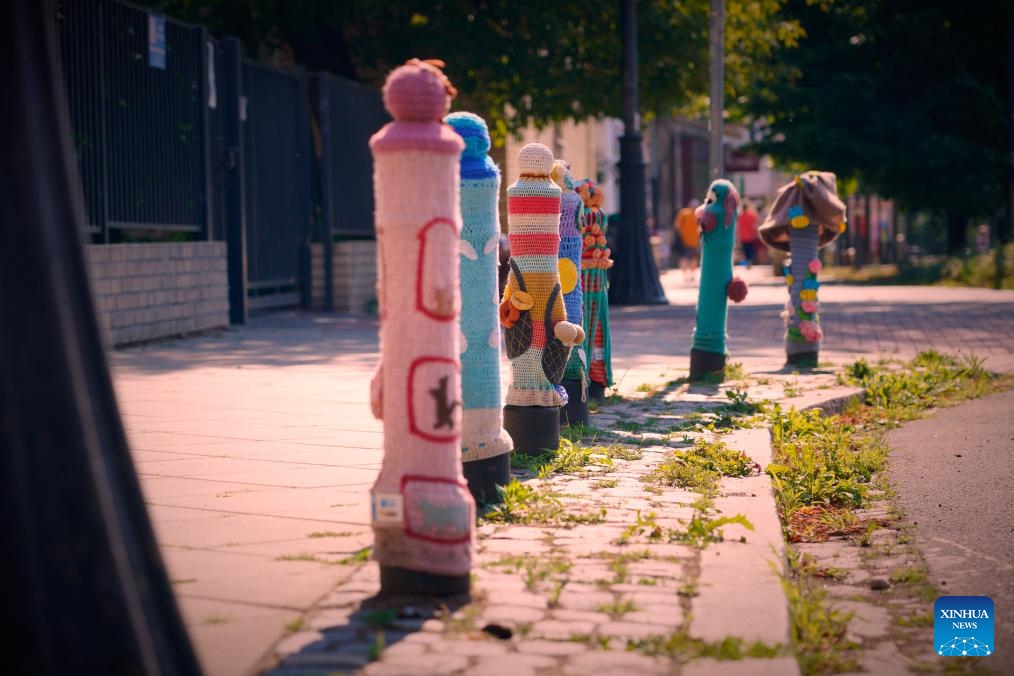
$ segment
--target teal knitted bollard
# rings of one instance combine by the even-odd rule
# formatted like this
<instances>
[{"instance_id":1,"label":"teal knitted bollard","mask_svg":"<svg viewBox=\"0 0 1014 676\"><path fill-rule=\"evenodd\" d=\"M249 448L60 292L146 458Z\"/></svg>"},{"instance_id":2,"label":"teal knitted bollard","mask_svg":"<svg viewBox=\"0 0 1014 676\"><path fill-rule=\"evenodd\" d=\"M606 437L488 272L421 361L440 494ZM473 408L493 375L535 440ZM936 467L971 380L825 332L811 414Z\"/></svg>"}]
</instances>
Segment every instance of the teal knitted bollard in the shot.
<instances>
[{"instance_id":1,"label":"teal knitted bollard","mask_svg":"<svg viewBox=\"0 0 1014 676\"><path fill-rule=\"evenodd\" d=\"M846 228L846 207L836 194L836 175L828 172L809 171L799 175L790 183L780 189L763 224L759 228L760 235L769 246L791 253L791 262L785 269L789 295L785 313L786 334L785 339L787 366L817 366L823 334L820 322L818 296L819 283L817 276L821 269L818 250L838 237Z\"/></svg>"},{"instance_id":2,"label":"teal knitted bollard","mask_svg":"<svg viewBox=\"0 0 1014 676\"><path fill-rule=\"evenodd\" d=\"M583 327L583 294L581 278L582 232L584 223L581 197L575 191L575 184L569 166L565 161L556 159L551 175L552 180L562 189L560 217L560 241L558 265L567 320ZM560 424L589 425L587 365L583 343L572 350L566 366L562 383L568 394L568 402L560 408Z\"/></svg>"},{"instance_id":3,"label":"teal knitted bollard","mask_svg":"<svg viewBox=\"0 0 1014 676\"><path fill-rule=\"evenodd\" d=\"M461 136L465 143L460 162L460 201L463 224L460 242L461 335L462 421L461 439L463 471L471 493L478 503L495 503L501 500L497 487L510 483L510 454L514 443L503 427L503 414L501 406L500 349L501 336L498 314L498 250L500 234L498 203L501 176L498 168L488 155L490 140L487 125L479 116L466 112L455 112L445 117L445 121Z\"/></svg>"},{"instance_id":4,"label":"teal knitted bollard","mask_svg":"<svg viewBox=\"0 0 1014 676\"><path fill-rule=\"evenodd\" d=\"M702 231L701 243L702 257L696 323L693 333L690 366L690 381L699 380L706 376L723 375L727 357L727 300L731 294L739 302L745 295L745 284L741 281L733 283L733 253L736 223L740 209L740 196L734 185L724 178L712 182L704 202L695 212ZM741 294L738 285L743 285Z\"/></svg>"}]
</instances>

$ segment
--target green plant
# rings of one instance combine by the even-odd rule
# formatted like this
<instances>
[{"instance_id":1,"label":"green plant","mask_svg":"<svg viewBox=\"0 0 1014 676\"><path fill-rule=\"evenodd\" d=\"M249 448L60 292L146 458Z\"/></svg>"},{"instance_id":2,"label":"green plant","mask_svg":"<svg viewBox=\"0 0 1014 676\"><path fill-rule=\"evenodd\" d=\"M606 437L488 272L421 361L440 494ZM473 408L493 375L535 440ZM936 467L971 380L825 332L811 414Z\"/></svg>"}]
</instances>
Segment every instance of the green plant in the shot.
<instances>
[{"instance_id":1,"label":"green plant","mask_svg":"<svg viewBox=\"0 0 1014 676\"><path fill-rule=\"evenodd\" d=\"M526 525L536 524L553 526L581 523L600 523L604 521L606 513L605 508L600 508L597 512L587 513L573 513L565 510L559 495L544 487L530 485L514 479L507 485L496 487L501 497L501 502L485 513L484 520L493 523L512 523Z\"/></svg>"},{"instance_id":2,"label":"green plant","mask_svg":"<svg viewBox=\"0 0 1014 676\"><path fill-rule=\"evenodd\" d=\"M607 471L611 471L613 467L612 458L599 447L587 447L577 445L565 438L561 438L558 450L550 458L546 463L537 469L537 475L541 478L545 478L554 473L570 474L578 472L589 466L595 466Z\"/></svg>"},{"instance_id":3,"label":"green plant","mask_svg":"<svg viewBox=\"0 0 1014 676\"><path fill-rule=\"evenodd\" d=\"M846 653L858 646L846 638L847 626L853 615L831 608L825 601L826 594L822 590L809 587L805 582L783 578L783 585L789 604L792 641L797 653L797 658L804 675L821 674L858 670L858 663Z\"/></svg>"},{"instance_id":4,"label":"green plant","mask_svg":"<svg viewBox=\"0 0 1014 676\"><path fill-rule=\"evenodd\" d=\"M313 539L320 538L345 537L353 535L354 533L346 531L341 532L331 531L319 531L308 533L306 537Z\"/></svg>"},{"instance_id":5,"label":"green plant","mask_svg":"<svg viewBox=\"0 0 1014 676\"><path fill-rule=\"evenodd\" d=\"M285 631L289 633L294 633L306 628L307 625L303 617L299 617L285 624Z\"/></svg>"},{"instance_id":6,"label":"green plant","mask_svg":"<svg viewBox=\"0 0 1014 676\"><path fill-rule=\"evenodd\" d=\"M723 540L723 532L720 527L731 524L737 524L750 531L754 531L754 526L742 513L731 517L727 516L709 520L703 512L696 512L691 519L687 522L685 531L673 531L670 535L670 540L676 540L692 544L702 549L712 542L719 542Z\"/></svg>"},{"instance_id":7,"label":"green plant","mask_svg":"<svg viewBox=\"0 0 1014 676\"><path fill-rule=\"evenodd\" d=\"M713 442L698 438L692 448L674 450L648 474L642 477L642 481L689 489L704 493L710 493L716 490L721 476L743 477L755 470L756 466L743 452L729 449L724 442Z\"/></svg>"},{"instance_id":8,"label":"green plant","mask_svg":"<svg viewBox=\"0 0 1014 676\"><path fill-rule=\"evenodd\" d=\"M890 576L890 581L899 584L907 584L920 583L926 581L927 577L925 569L921 567L908 567L893 571Z\"/></svg>"},{"instance_id":9,"label":"green plant","mask_svg":"<svg viewBox=\"0 0 1014 676\"><path fill-rule=\"evenodd\" d=\"M615 600L611 602L597 606L596 611L615 616L637 611L637 605L630 599L621 601Z\"/></svg>"}]
</instances>

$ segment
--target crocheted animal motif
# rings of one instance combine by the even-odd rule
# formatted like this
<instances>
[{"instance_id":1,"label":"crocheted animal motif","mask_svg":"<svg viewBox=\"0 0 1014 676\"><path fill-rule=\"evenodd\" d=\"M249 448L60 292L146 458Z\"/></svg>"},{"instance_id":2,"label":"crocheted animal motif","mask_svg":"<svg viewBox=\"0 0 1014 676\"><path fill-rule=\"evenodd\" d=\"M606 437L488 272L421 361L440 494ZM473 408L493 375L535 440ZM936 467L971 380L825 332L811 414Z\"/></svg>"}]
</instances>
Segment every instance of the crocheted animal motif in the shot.
<instances>
[{"instance_id":1,"label":"crocheted animal motif","mask_svg":"<svg viewBox=\"0 0 1014 676\"><path fill-rule=\"evenodd\" d=\"M562 190L549 179L553 163L552 151L540 144L528 144L519 151L518 158L521 176L508 189L508 220L511 249L510 271L500 307L500 320L505 329L505 344L512 368L512 379L506 398L507 404L519 406L559 406L565 403L565 390L559 386L571 348L584 340L583 327L566 320L558 266L560 201Z\"/></svg>"}]
</instances>

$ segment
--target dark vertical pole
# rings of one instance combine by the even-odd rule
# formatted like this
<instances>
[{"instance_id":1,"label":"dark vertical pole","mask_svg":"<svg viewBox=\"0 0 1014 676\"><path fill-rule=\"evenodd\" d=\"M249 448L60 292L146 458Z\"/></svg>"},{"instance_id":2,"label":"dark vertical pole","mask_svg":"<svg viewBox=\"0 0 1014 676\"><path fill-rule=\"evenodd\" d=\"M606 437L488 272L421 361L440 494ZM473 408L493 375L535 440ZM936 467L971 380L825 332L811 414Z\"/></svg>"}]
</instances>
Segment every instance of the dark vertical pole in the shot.
<instances>
[{"instance_id":1,"label":"dark vertical pole","mask_svg":"<svg viewBox=\"0 0 1014 676\"><path fill-rule=\"evenodd\" d=\"M303 219L299 234L299 266L301 305L305 308L310 306L310 233L314 214L312 189L314 156L311 132L311 116L309 108L309 100L308 75L300 68L298 72L299 92L299 118L296 122L302 126L301 162L300 199L303 209Z\"/></svg>"},{"instance_id":2,"label":"dark vertical pole","mask_svg":"<svg viewBox=\"0 0 1014 676\"><path fill-rule=\"evenodd\" d=\"M208 69L213 67L213 58L209 53L209 43L207 29L202 26L195 28L200 36L201 64L201 88L200 109L202 152L200 193L202 197L201 206L201 217L203 224L203 238L207 240L214 240L213 195L213 182L214 166L212 160L211 125L209 101L211 82Z\"/></svg>"},{"instance_id":3,"label":"dark vertical pole","mask_svg":"<svg viewBox=\"0 0 1014 676\"><path fill-rule=\"evenodd\" d=\"M108 155L109 139L107 119L107 110L109 97L105 87L99 87L99 101L101 136L101 184L102 202L101 211L102 215L101 230L101 242L109 244L109 204ZM99 54L99 72L108 79L105 60L106 42L105 38L106 24L106 6L102 3L98 3L94 10L98 16L99 34L98 32L99 43L96 48Z\"/></svg>"},{"instance_id":4,"label":"dark vertical pole","mask_svg":"<svg viewBox=\"0 0 1014 676\"><path fill-rule=\"evenodd\" d=\"M230 319L232 324L244 324L247 319L247 267L246 216L244 168L244 145L243 124L240 114L242 90L242 61L240 43L238 39L230 37L222 40L222 76L219 88L224 143L227 159L223 187L225 210L225 235L227 243Z\"/></svg>"},{"instance_id":5,"label":"dark vertical pole","mask_svg":"<svg viewBox=\"0 0 1014 676\"><path fill-rule=\"evenodd\" d=\"M333 232L333 218L335 211L333 188L333 163L335 159L331 153L332 132L330 123L331 87L326 74L322 73L318 75L319 114L322 142L322 171L323 233L322 242L324 262L324 310L334 311Z\"/></svg>"},{"instance_id":6,"label":"dark vertical pole","mask_svg":"<svg viewBox=\"0 0 1014 676\"><path fill-rule=\"evenodd\" d=\"M1005 266L1004 255L1005 257L1004 245L1014 240L1014 9L1008 6L1008 87L1007 92L1008 114L1008 143L1007 188L1004 209L1004 218L997 229L998 233L995 257L995 271L994 288L1002 288Z\"/></svg>"},{"instance_id":7,"label":"dark vertical pole","mask_svg":"<svg viewBox=\"0 0 1014 676\"><path fill-rule=\"evenodd\" d=\"M200 674L200 670L182 622L150 523L119 416L91 298L82 246L82 233L86 218L71 138L69 114L56 54L53 3L34 0L9 0L0 4L0 83L5 93L0 105L0 222L19 226L6 228L0 254L0 288L18 292L0 294L0 531L8 544L0 561L0 619L5 627L4 672L42 674Z\"/></svg>"},{"instance_id":8,"label":"dark vertical pole","mask_svg":"<svg viewBox=\"0 0 1014 676\"><path fill-rule=\"evenodd\" d=\"M710 0L709 17L709 95L710 101L709 110L709 181L724 177L724 157L723 153L724 117L724 0Z\"/></svg>"},{"instance_id":9,"label":"dark vertical pole","mask_svg":"<svg viewBox=\"0 0 1014 676\"><path fill-rule=\"evenodd\" d=\"M617 243L614 257L616 261L610 281L609 298L611 303L631 305L646 304L666 304L667 300L660 284L646 224L645 164L643 158L638 96L638 73L636 0L624 0L622 5L623 55L623 98L624 134L621 138L620 185L621 223L615 237Z\"/></svg>"}]
</instances>

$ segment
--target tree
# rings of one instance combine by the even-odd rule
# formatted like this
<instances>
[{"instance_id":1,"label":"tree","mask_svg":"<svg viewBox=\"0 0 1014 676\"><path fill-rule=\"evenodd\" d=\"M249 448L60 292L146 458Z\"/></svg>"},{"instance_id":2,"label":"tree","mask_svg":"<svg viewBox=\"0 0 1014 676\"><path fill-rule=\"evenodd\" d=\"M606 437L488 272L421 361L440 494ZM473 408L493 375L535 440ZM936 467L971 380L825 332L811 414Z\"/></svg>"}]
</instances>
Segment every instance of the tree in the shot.
<instances>
[{"instance_id":1,"label":"tree","mask_svg":"<svg viewBox=\"0 0 1014 676\"><path fill-rule=\"evenodd\" d=\"M237 35L254 56L285 46L291 48L296 61L312 69L326 69L379 87L387 73L410 57L439 58L447 63L445 71L460 92L456 107L472 110L486 118L497 141L533 122L539 127L559 120L622 115L620 4L611 0L553 3L537 6L512 0L447 0L425 3L370 0L348 0L339 4L328 0L161 0L160 7L170 15L209 26L213 33ZM706 113L707 71L707 0L674 3L667 0L642 0L639 4L639 44L642 120L677 112ZM795 21L777 14L785 0L735 0L727 3L727 95L731 101L742 99L748 87L767 78L766 64L779 45L792 44L798 32Z\"/></svg>"},{"instance_id":2,"label":"tree","mask_svg":"<svg viewBox=\"0 0 1014 676\"><path fill-rule=\"evenodd\" d=\"M871 191L897 200L904 209L932 211L947 216L949 251L963 249L968 218L996 218L1005 200L1008 132L1007 31L1010 4L1002 0L986 0L976 3L954 3L947 0L789 0L782 12L798 20L806 34L795 47L778 47L770 72L784 75L761 84L744 108L764 124L758 148L783 162L797 162L859 180Z\"/></svg>"}]
</instances>

